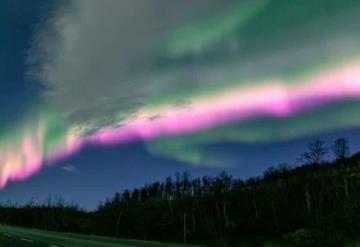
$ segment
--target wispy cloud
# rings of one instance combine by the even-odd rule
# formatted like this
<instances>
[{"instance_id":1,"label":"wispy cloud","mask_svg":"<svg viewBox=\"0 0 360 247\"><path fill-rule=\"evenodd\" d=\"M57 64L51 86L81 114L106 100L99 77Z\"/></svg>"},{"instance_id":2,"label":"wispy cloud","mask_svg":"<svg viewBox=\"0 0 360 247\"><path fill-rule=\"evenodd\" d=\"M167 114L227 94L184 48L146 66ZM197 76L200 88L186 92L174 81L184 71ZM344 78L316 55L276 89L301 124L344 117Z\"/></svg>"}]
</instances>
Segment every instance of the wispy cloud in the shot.
<instances>
[{"instance_id":1,"label":"wispy cloud","mask_svg":"<svg viewBox=\"0 0 360 247\"><path fill-rule=\"evenodd\" d=\"M89 131L116 123L135 111L141 106L146 105L153 92L157 93L167 85L157 85L148 81L152 77L149 72L155 58L153 50L157 41L164 32L201 9L206 9L217 0L200 0L195 2L188 0L170 2L166 0L140 0L136 1L128 0L121 1L115 0L100 1L94 0L70 0L67 5L61 7L45 26L41 28L35 40L34 50L30 59L38 61L38 66L33 71L40 79L47 89L44 97L52 109L63 114L70 124L86 125Z\"/></svg>"},{"instance_id":2,"label":"wispy cloud","mask_svg":"<svg viewBox=\"0 0 360 247\"><path fill-rule=\"evenodd\" d=\"M159 122L171 122L171 127L177 126L180 131L169 134L180 135L186 132L196 132L226 121L219 121L225 108L221 104L229 105L229 96L221 101L207 101L196 106L198 98L212 96L216 93L236 89L241 93L232 100L236 111L243 105L248 106L247 99L256 104L260 101L276 99L271 83L278 80L283 87L306 83L311 76L334 68L342 63L350 61L359 54L358 45L360 34L355 24L360 18L354 9L360 5L354 2L354 6L345 6L341 1L325 10L310 0L298 1L304 8L304 12L299 11L294 4L269 0L236 0L224 2L220 0L177 1L159 0L109 0L105 1L89 0L70 0L67 5L62 6L40 31L35 41L33 56L40 64L34 71L46 87L44 97L50 109L62 115L70 127L88 135L105 128L117 126L113 139L119 139L120 126L125 126L123 120L129 120L130 114L136 116L148 108L174 105L184 110L184 116L180 122L176 116L168 121L169 112L152 111L148 118L158 133L166 132ZM149 144L154 153L163 154L197 163L202 162L207 144L235 138L226 133L235 133L230 129L222 134L207 133L197 142L191 138L182 146L174 140L171 145ZM293 125L290 118L288 124L284 124L288 134L278 133L279 129L262 120L249 127L245 123L239 127L241 135L235 141L254 141L264 139L295 138L315 131L319 132L325 129L315 123L304 124L305 128ZM340 72L332 84L328 79L318 85L314 77L313 90L305 84L300 101L306 101L307 97L319 96L341 90L340 84L345 85ZM351 126L349 115L337 119L333 113L327 122L333 123L327 130ZM157 137L139 120L138 132L131 130L133 136L146 139ZM189 114L212 123L195 129L190 128ZM260 86L266 87L264 97L251 93L244 98L242 93L246 88ZM275 115L287 110L289 93L280 93L280 98L284 98L283 107ZM199 116L198 112L203 113L204 108L216 121ZM298 122L309 123L308 119L300 117ZM176 113L177 109L171 108L170 113ZM219 114L212 114L217 107ZM282 115L285 121L290 115ZM230 122L242 122L234 118ZM347 93L343 98L353 97ZM264 104L264 110L270 104ZM345 111L339 110L339 116ZM346 123L337 120L346 119Z\"/></svg>"},{"instance_id":3,"label":"wispy cloud","mask_svg":"<svg viewBox=\"0 0 360 247\"><path fill-rule=\"evenodd\" d=\"M75 166L71 165L65 165L61 167L62 170L69 173L77 173L78 171L78 170Z\"/></svg>"}]
</instances>

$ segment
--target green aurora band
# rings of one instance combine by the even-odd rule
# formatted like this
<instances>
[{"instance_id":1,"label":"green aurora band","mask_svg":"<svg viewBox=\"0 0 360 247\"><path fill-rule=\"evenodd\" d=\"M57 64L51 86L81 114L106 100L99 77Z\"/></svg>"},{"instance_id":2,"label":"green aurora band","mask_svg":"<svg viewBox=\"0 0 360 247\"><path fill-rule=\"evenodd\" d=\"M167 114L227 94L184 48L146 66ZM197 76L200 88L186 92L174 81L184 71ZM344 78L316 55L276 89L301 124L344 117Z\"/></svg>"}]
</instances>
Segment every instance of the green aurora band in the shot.
<instances>
[{"instance_id":1,"label":"green aurora band","mask_svg":"<svg viewBox=\"0 0 360 247\"><path fill-rule=\"evenodd\" d=\"M33 48L40 54L40 65L33 71L48 89L44 96L46 107L45 114L35 114L0 140L0 187L4 187L9 180L24 180L39 171L44 164L72 154L88 143L100 145L125 142L138 139L146 141L146 147L154 154L183 160L193 164L224 165L231 162L232 157L212 157L207 151L206 146L213 143L226 142L252 143L270 141L288 140L315 134L360 126L359 106L360 86L360 30L358 26L360 19L360 2L355 0L233 0L224 2L219 0L202 0L209 3L208 7L196 7L199 11L177 22L146 35L144 40L136 40L129 50L137 54L125 68L135 68L114 82L107 79L108 74L117 73L117 69L109 69L109 63L118 59L108 59L99 64L93 47L85 49L80 37L76 36L84 23L93 26L89 16L82 16L81 7L91 1L73 1L77 7L68 13L62 9L50 20L47 28L57 34L48 38L49 33L40 31L38 47ZM219 108L216 98L224 92L233 91L245 96L249 88L268 88L271 101L271 85L275 81L280 88L280 92L286 99L296 95L294 88L300 88L312 78L346 66L355 68L341 80L328 81L328 90L321 81L314 95L304 89L305 95L315 99L321 98L319 104L314 104L297 111L282 112L278 115L278 110L246 116L230 111L223 121L212 120L204 124L192 112L196 111L215 114L212 109ZM102 43L99 34L99 47L109 48L111 55L117 53L110 49L113 44L121 43L122 39L112 38L113 32L108 32L108 39ZM184 113L189 108L190 121L201 123L195 127L178 118L177 113ZM69 73L57 73L72 67L81 72L79 78ZM84 77L86 83L95 77L97 81L86 87L78 82ZM133 120L145 113L145 120L131 125ZM86 55L67 58L80 49ZM337 96L334 92L337 86L347 92ZM48 41L58 37L50 47L43 45ZM163 108L171 110L169 116L164 115ZM163 24L169 17L158 17ZM71 22L64 18L64 13L69 14ZM82 33L85 40L91 40L86 33ZM98 69L92 75L94 63ZM147 30L144 23L139 30ZM75 38L68 38L69 31ZM252 104L259 100L254 96ZM238 98L239 105L245 99ZM157 0L165 5L166 0ZM82 59L91 61L84 64ZM123 123L130 123L129 128Z\"/></svg>"}]
</instances>

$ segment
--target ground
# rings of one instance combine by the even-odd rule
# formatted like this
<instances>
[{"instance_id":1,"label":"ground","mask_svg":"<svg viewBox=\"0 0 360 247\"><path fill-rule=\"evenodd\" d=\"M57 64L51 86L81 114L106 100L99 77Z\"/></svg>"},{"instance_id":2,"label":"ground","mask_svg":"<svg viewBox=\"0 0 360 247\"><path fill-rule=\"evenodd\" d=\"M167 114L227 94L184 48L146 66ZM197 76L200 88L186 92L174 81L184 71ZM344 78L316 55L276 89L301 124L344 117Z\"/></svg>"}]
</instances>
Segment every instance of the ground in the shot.
<instances>
[{"instance_id":1,"label":"ground","mask_svg":"<svg viewBox=\"0 0 360 247\"><path fill-rule=\"evenodd\" d=\"M153 242L133 240L116 239L112 238L66 233L62 233L16 227L4 225L0 225L0 246L3 247L52 247L113 247L166 247L164 246L175 247L183 246L185 245L168 244Z\"/></svg>"}]
</instances>

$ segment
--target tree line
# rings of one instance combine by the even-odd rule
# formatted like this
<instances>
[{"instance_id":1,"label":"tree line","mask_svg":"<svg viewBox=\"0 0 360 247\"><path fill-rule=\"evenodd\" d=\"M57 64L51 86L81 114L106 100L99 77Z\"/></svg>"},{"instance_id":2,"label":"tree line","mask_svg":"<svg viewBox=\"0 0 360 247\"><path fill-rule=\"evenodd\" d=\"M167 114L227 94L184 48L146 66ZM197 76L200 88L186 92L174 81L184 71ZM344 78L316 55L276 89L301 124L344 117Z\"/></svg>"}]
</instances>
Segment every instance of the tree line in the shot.
<instances>
[{"instance_id":1,"label":"tree line","mask_svg":"<svg viewBox=\"0 0 360 247\"><path fill-rule=\"evenodd\" d=\"M141 187L122 191L100 203L95 211L89 212L82 209L76 204L68 204L60 198L49 198L46 203L30 202L23 206L4 204L0 207L0 222L8 224L52 230L128 238L197 244L212 246L238 246L242 244L252 246L279 244L283 246L342 246L357 240L360 230L360 155L351 156L348 141L341 137L328 148L324 141L318 140L309 144L306 151L299 158L301 165L292 168L285 164L268 168L262 176L254 177L244 180L232 177L224 171L215 177L205 176L198 178L192 178L189 172L176 173L173 177L147 184ZM326 160L331 151L335 159L331 161Z\"/></svg>"}]
</instances>

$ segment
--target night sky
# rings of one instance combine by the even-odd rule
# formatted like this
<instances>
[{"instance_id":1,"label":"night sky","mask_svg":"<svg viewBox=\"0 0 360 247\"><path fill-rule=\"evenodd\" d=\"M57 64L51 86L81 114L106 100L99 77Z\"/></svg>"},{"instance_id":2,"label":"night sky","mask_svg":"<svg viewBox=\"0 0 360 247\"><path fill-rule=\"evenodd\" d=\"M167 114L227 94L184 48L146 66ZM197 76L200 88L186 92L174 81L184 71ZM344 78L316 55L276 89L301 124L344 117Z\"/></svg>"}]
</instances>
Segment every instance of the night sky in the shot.
<instances>
[{"instance_id":1,"label":"night sky","mask_svg":"<svg viewBox=\"0 0 360 247\"><path fill-rule=\"evenodd\" d=\"M94 209L100 200L104 200L118 191L173 176L175 172L190 171L193 176L215 175L224 170L234 176L244 178L261 175L266 168L286 162L291 166L297 165L296 160L312 140L323 139L330 145L337 137L345 137L350 141L352 153L360 150L360 50L358 46L360 31L355 25L360 19L360 4L356 1L331 1L231 0L225 4L221 0L175 1L171 5L165 0L107 1L102 4L94 0L49 1L1 0L0 5L0 92L0 179L1 184L0 201L23 203L31 199L44 200L49 194L62 196L65 200L77 202L86 209Z\"/></svg>"}]
</instances>

